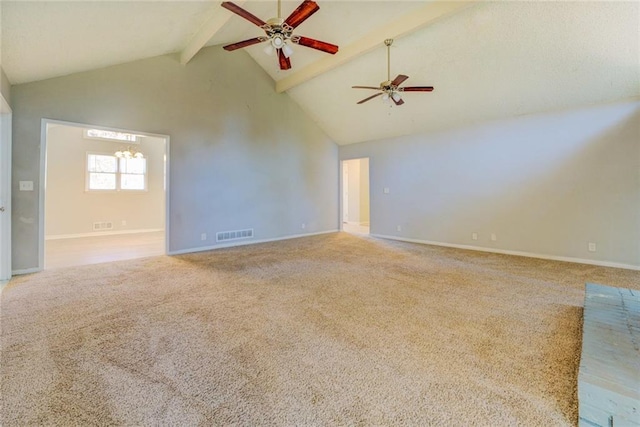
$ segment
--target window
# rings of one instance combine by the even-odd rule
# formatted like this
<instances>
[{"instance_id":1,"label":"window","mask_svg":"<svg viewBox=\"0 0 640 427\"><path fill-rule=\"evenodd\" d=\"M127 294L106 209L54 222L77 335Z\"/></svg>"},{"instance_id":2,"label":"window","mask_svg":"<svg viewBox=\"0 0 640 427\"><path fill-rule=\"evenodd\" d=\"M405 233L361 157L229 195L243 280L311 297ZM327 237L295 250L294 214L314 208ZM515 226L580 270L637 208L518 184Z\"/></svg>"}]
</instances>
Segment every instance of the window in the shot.
<instances>
[{"instance_id":1,"label":"window","mask_svg":"<svg viewBox=\"0 0 640 427\"><path fill-rule=\"evenodd\" d=\"M146 158L120 158L120 188L123 190L146 190Z\"/></svg>"},{"instance_id":2,"label":"window","mask_svg":"<svg viewBox=\"0 0 640 427\"><path fill-rule=\"evenodd\" d=\"M87 158L88 184L88 190L116 190L117 176L117 157L109 155L88 154Z\"/></svg>"},{"instance_id":3,"label":"window","mask_svg":"<svg viewBox=\"0 0 640 427\"><path fill-rule=\"evenodd\" d=\"M87 191L143 191L147 190L146 164L146 158L118 158L114 155L108 154L87 153L87 174L86 187Z\"/></svg>"}]
</instances>

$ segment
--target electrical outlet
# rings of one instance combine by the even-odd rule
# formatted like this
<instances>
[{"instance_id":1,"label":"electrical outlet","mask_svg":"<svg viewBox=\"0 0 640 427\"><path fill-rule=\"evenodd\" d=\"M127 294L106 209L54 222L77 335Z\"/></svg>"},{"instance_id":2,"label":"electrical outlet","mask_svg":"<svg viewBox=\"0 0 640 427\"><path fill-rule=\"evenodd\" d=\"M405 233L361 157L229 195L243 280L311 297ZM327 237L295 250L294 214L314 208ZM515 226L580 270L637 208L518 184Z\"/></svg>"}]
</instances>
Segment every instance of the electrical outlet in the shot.
<instances>
[{"instance_id":1,"label":"electrical outlet","mask_svg":"<svg viewBox=\"0 0 640 427\"><path fill-rule=\"evenodd\" d=\"M397 225L396 229L397 229L398 232L402 231L402 229L401 225Z\"/></svg>"},{"instance_id":2,"label":"electrical outlet","mask_svg":"<svg viewBox=\"0 0 640 427\"><path fill-rule=\"evenodd\" d=\"M588 251L591 252L596 252L597 248L597 247L596 243L590 242L588 244Z\"/></svg>"},{"instance_id":3,"label":"electrical outlet","mask_svg":"<svg viewBox=\"0 0 640 427\"><path fill-rule=\"evenodd\" d=\"M201 237L201 241L205 241L207 239L207 235L206 233L202 233L200 237Z\"/></svg>"},{"instance_id":4,"label":"electrical outlet","mask_svg":"<svg viewBox=\"0 0 640 427\"><path fill-rule=\"evenodd\" d=\"M305 229L306 228L306 224L304 223L302 223L301 226L302 229Z\"/></svg>"},{"instance_id":5,"label":"electrical outlet","mask_svg":"<svg viewBox=\"0 0 640 427\"><path fill-rule=\"evenodd\" d=\"M491 236L491 241L497 241L497 235L494 233L492 233Z\"/></svg>"},{"instance_id":6,"label":"electrical outlet","mask_svg":"<svg viewBox=\"0 0 640 427\"><path fill-rule=\"evenodd\" d=\"M383 189L383 193L385 194L389 194L390 193L390 189L388 187L384 187Z\"/></svg>"},{"instance_id":7,"label":"electrical outlet","mask_svg":"<svg viewBox=\"0 0 640 427\"><path fill-rule=\"evenodd\" d=\"M126 226L127 225L127 221L126 220L122 220L121 223L122 226Z\"/></svg>"},{"instance_id":8,"label":"electrical outlet","mask_svg":"<svg viewBox=\"0 0 640 427\"><path fill-rule=\"evenodd\" d=\"M478 233L474 232L473 234L472 232L472 240L478 240Z\"/></svg>"}]
</instances>

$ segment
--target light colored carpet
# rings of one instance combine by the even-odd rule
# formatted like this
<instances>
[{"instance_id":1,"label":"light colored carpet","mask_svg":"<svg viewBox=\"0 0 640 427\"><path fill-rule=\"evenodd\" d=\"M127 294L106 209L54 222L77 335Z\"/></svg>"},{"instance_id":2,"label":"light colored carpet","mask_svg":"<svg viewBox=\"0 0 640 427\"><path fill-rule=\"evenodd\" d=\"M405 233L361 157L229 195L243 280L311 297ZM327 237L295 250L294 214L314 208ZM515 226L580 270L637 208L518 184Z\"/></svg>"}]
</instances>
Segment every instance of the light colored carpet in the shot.
<instances>
[{"instance_id":1,"label":"light colored carpet","mask_svg":"<svg viewBox=\"0 0 640 427\"><path fill-rule=\"evenodd\" d=\"M577 422L576 382L580 348L582 308L585 281L640 289L640 272L434 247L336 233L327 235L172 257L159 257L49 271L13 279L1 294L1 423L4 427L22 425L263 425L304 426L308 425L487 426L520 425L530 426L573 425Z\"/></svg>"}]
</instances>

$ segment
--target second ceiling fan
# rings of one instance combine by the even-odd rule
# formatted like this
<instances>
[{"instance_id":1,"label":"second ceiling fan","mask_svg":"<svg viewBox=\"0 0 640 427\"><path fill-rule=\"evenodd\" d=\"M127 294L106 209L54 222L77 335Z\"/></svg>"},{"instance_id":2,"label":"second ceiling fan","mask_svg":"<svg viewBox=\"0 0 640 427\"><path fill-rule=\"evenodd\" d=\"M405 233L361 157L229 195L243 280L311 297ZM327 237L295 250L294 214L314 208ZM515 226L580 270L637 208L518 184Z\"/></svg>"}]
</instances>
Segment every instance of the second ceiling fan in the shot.
<instances>
[{"instance_id":1,"label":"second ceiling fan","mask_svg":"<svg viewBox=\"0 0 640 427\"><path fill-rule=\"evenodd\" d=\"M289 58L293 51L287 42L293 43L333 54L338 51L338 46L306 37L292 34L293 30L313 14L319 10L319 6L313 0L305 0L285 19L281 19L281 0L278 0L278 13L276 18L271 18L266 22L237 5L229 1L222 2L221 6L251 22L264 30L267 35L248 39L222 47L227 51L231 51L267 41L271 42L264 51L268 53L277 52L280 69L287 70L291 68L291 63Z\"/></svg>"},{"instance_id":2,"label":"second ceiling fan","mask_svg":"<svg viewBox=\"0 0 640 427\"><path fill-rule=\"evenodd\" d=\"M358 102L357 104L361 104L379 96L383 96L383 100L388 101L390 98L397 106L404 104L401 95L402 92L430 92L434 90L433 86L424 86L400 87L400 85L410 77L400 74L393 80L390 79L390 47L393 43L393 39L387 39L383 42L387 47L387 72L388 70L387 80L380 83L379 87L367 86L352 86L352 88L365 89L371 89L381 91Z\"/></svg>"}]
</instances>

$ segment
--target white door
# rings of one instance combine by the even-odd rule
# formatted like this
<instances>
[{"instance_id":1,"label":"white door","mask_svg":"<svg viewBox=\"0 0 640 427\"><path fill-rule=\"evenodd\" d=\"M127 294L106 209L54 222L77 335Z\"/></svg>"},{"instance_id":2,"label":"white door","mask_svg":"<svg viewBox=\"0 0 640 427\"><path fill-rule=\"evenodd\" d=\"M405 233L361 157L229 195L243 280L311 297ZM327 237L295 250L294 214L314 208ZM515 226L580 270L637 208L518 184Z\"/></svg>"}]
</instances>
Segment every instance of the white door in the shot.
<instances>
[{"instance_id":1,"label":"white door","mask_svg":"<svg viewBox=\"0 0 640 427\"><path fill-rule=\"evenodd\" d=\"M343 222L348 222L348 211L349 213L348 204L348 200L349 196L348 189L348 163L345 161L342 162L343 168L343 178L342 183L343 195L342 200L343 198Z\"/></svg>"},{"instance_id":2,"label":"white door","mask_svg":"<svg viewBox=\"0 0 640 427\"><path fill-rule=\"evenodd\" d=\"M11 278L11 130L12 118L11 109L2 96L0 94L0 283Z\"/></svg>"}]
</instances>

